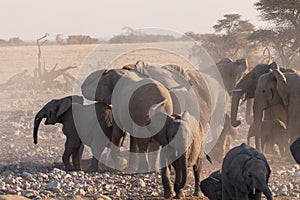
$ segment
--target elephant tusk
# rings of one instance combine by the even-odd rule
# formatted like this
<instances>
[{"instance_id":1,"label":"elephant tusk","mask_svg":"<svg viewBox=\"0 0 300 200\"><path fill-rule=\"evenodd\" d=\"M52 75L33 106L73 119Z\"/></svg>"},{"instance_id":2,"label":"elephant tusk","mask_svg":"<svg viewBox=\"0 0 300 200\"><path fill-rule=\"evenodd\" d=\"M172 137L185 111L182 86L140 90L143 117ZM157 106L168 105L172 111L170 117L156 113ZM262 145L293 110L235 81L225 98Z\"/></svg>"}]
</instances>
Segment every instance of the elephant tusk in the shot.
<instances>
[{"instance_id":1,"label":"elephant tusk","mask_svg":"<svg viewBox=\"0 0 300 200\"><path fill-rule=\"evenodd\" d=\"M210 176L209 178L210 178L215 181L218 182L219 182L221 181L215 178Z\"/></svg>"},{"instance_id":2,"label":"elephant tusk","mask_svg":"<svg viewBox=\"0 0 300 200\"><path fill-rule=\"evenodd\" d=\"M253 195L255 195L255 188L253 188Z\"/></svg>"},{"instance_id":3,"label":"elephant tusk","mask_svg":"<svg viewBox=\"0 0 300 200\"><path fill-rule=\"evenodd\" d=\"M234 89L232 90L230 91L232 92L243 92L243 89Z\"/></svg>"}]
</instances>

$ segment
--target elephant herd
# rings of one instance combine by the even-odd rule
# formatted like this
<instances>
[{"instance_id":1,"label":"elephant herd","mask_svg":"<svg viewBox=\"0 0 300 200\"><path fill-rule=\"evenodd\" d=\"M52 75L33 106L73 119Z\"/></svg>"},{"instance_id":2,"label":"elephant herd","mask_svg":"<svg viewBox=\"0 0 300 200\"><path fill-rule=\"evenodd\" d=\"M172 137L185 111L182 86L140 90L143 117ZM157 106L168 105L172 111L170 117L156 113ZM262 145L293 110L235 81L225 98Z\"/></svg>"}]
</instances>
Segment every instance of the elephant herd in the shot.
<instances>
[{"instance_id":1,"label":"elephant herd","mask_svg":"<svg viewBox=\"0 0 300 200\"><path fill-rule=\"evenodd\" d=\"M275 61L270 64L260 64L256 66L239 81L232 92L231 115L231 122L232 126L236 127L240 125L241 121L237 120L237 116L240 100L244 94L244 99L252 102L250 107L253 111L253 120L248 120L252 123L249 130L248 137L248 142L250 137L254 136L256 149L264 153L267 144L271 144L272 148L274 144L278 144L281 156L289 156L289 145L300 136L299 118L300 112L299 106L300 100L299 85L300 77L297 70L291 69L279 68Z\"/></svg>"},{"instance_id":2,"label":"elephant herd","mask_svg":"<svg viewBox=\"0 0 300 200\"><path fill-rule=\"evenodd\" d=\"M232 61L226 58L217 63L217 67L222 77L226 93L227 100L231 98L231 111L229 100L225 107L225 122L219 138L211 152L205 152L204 148L208 125L214 113L210 92L203 77L193 68L184 69L175 65L168 65L161 67L150 66L141 61L125 66L120 69L108 69L95 71L86 78L81 86L83 97L76 95L50 100L36 115L34 121L34 143L37 143L38 129L42 119L46 118L45 124L52 124L61 123L63 132L66 136L65 150L62 159L66 170L81 170L80 163L84 145L91 147L93 156L92 163L86 171L97 171L100 158L105 148L110 148L115 169L141 173L161 169L161 175L165 198L174 197L174 191L177 198L182 197L188 174L187 169L192 166L194 174L195 182L194 196L200 196L200 190L211 199L233 199L234 195L238 199L261 199L261 192L269 199L273 199L267 184L270 173L270 169L266 159L259 151L265 143L277 144L280 148L280 153L287 154L287 146L292 143L300 134L298 124L300 110L298 104L300 100L300 91L297 83L299 76L295 70L279 68L276 63L258 65L248 72L246 59ZM247 122L252 122L248 137L255 136L256 149L244 144L231 149L232 140L238 135L236 127L242 123L237 119L239 103L244 94L247 101ZM200 183L200 173L202 166L202 161L205 157L209 160L223 161L221 173L217 171ZM120 148L123 144L128 132L130 136L130 151L128 163L121 155ZM270 142L270 135L277 131L287 143L281 144L275 140ZM294 144L292 150L292 155L300 160L298 153L300 144ZM175 180L172 188L170 176L171 166L175 171ZM160 164L154 165L147 159L151 154ZM84 105L84 98L95 102L88 105ZM253 118L249 114L253 108Z\"/></svg>"}]
</instances>

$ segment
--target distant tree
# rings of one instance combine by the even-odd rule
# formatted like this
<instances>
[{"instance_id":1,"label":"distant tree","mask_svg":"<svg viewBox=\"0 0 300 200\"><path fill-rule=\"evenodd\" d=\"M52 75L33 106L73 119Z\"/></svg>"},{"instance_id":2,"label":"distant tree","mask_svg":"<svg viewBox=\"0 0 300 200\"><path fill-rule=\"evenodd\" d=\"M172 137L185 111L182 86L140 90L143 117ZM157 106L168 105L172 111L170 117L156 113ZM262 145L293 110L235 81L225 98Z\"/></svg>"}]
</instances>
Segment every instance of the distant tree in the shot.
<instances>
[{"instance_id":1,"label":"distant tree","mask_svg":"<svg viewBox=\"0 0 300 200\"><path fill-rule=\"evenodd\" d=\"M4 46L7 45L7 41L3 39L0 39L0 46Z\"/></svg>"},{"instance_id":2,"label":"distant tree","mask_svg":"<svg viewBox=\"0 0 300 200\"><path fill-rule=\"evenodd\" d=\"M128 26L124 26L122 29L122 30L121 34L116 35L112 37L109 41L109 43L144 43L142 42L149 43L153 42L170 41L175 41L182 40L182 38L175 38L175 37L171 35L157 34L149 34L141 32L132 28Z\"/></svg>"},{"instance_id":3,"label":"distant tree","mask_svg":"<svg viewBox=\"0 0 300 200\"><path fill-rule=\"evenodd\" d=\"M262 19L269 22L269 28L265 29L261 29L254 32L249 38L251 40L255 40L261 43L266 46L270 46L275 49L279 56L281 63L284 67L289 67L294 60L297 55L299 55L300 51L300 0L259 0L254 4L261 15Z\"/></svg>"},{"instance_id":4,"label":"distant tree","mask_svg":"<svg viewBox=\"0 0 300 200\"><path fill-rule=\"evenodd\" d=\"M129 35L130 34L137 34L137 33L132 27L128 26L123 26L122 28L122 32L124 32Z\"/></svg>"},{"instance_id":5,"label":"distant tree","mask_svg":"<svg viewBox=\"0 0 300 200\"><path fill-rule=\"evenodd\" d=\"M18 37L14 37L12 38L11 38L6 42L10 45L21 45L25 43L25 42Z\"/></svg>"},{"instance_id":6,"label":"distant tree","mask_svg":"<svg viewBox=\"0 0 300 200\"><path fill-rule=\"evenodd\" d=\"M247 39L250 34L255 30L255 26L250 22L246 20L241 20L241 15L237 14L225 14L223 18L217 21L217 25L216 23L213 27L214 31L215 29L215 34L205 34L198 36L202 42L202 44L209 52L213 57L216 62L226 57L233 58L231 59L236 59L249 56L249 53L255 48L255 44L248 41Z\"/></svg>"},{"instance_id":7,"label":"distant tree","mask_svg":"<svg viewBox=\"0 0 300 200\"><path fill-rule=\"evenodd\" d=\"M241 19L241 15L237 14L225 14L223 19L218 20L217 24L213 26L213 28L215 31L216 32L223 32L226 34L224 35L229 35L239 33L239 34L244 33L249 33L253 31L254 31L255 26L250 22L247 20L243 20Z\"/></svg>"},{"instance_id":8,"label":"distant tree","mask_svg":"<svg viewBox=\"0 0 300 200\"><path fill-rule=\"evenodd\" d=\"M67 40L67 44L94 44L99 43L99 40L95 38L92 38L88 35L72 35L68 36Z\"/></svg>"},{"instance_id":9,"label":"distant tree","mask_svg":"<svg viewBox=\"0 0 300 200\"><path fill-rule=\"evenodd\" d=\"M64 44L64 41L62 37L62 34L57 34L55 38L56 43L60 45Z\"/></svg>"},{"instance_id":10,"label":"distant tree","mask_svg":"<svg viewBox=\"0 0 300 200\"><path fill-rule=\"evenodd\" d=\"M186 32L185 35L190 38L194 39L195 41L199 41L201 38L201 34L192 32L190 31L191 32Z\"/></svg>"}]
</instances>

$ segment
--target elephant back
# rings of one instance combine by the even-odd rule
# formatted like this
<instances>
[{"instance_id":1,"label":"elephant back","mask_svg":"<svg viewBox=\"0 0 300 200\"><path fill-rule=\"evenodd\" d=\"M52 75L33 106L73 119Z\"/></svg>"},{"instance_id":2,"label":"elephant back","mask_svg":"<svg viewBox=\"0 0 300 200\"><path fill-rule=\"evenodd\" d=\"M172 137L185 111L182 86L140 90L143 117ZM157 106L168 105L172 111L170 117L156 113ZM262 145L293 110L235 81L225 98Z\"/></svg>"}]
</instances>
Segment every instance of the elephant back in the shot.
<instances>
[{"instance_id":1,"label":"elephant back","mask_svg":"<svg viewBox=\"0 0 300 200\"><path fill-rule=\"evenodd\" d=\"M200 116L194 116L198 119L200 117L200 122L205 125L209 123L211 110L211 101L209 91L205 81L201 75L197 70L193 68L189 69L185 69L177 65L169 65L157 66L149 65L137 66L137 65L129 69L132 71L136 71L136 72L148 77L159 82L167 88L170 92L172 97L173 102L173 108L176 112L173 114L179 114L186 110L193 115L195 115L195 107L197 106L201 113L197 112ZM196 106L195 104L194 99L198 100ZM185 104L183 105L177 105L179 104ZM184 99L180 98L183 97Z\"/></svg>"},{"instance_id":2,"label":"elephant back","mask_svg":"<svg viewBox=\"0 0 300 200\"><path fill-rule=\"evenodd\" d=\"M112 104L114 120L120 128L122 128L129 132L133 131L133 121L137 125L142 127L147 125L149 121L149 112L152 107L159 104L164 108L167 114L172 114L173 111L172 106L172 100L169 92L161 83L135 71L130 70L121 78L115 86L113 91L112 98Z\"/></svg>"}]
</instances>

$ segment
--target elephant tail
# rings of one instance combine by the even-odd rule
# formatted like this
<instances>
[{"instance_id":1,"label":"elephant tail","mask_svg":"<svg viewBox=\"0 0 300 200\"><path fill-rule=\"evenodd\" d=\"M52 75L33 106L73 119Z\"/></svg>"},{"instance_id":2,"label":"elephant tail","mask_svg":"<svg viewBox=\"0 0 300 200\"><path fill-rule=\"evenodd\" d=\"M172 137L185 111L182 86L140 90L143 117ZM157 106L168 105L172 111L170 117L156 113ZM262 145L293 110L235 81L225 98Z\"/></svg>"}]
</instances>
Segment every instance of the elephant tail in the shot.
<instances>
[{"instance_id":1,"label":"elephant tail","mask_svg":"<svg viewBox=\"0 0 300 200\"><path fill-rule=\"evenodd\" d=\"M45 116L45 112L43 109L39 111L35 117L34 122L34 129L33 134L34 144L37 144L38 130L40 124L42 120Z\"/></svg>"}]
</instances>

